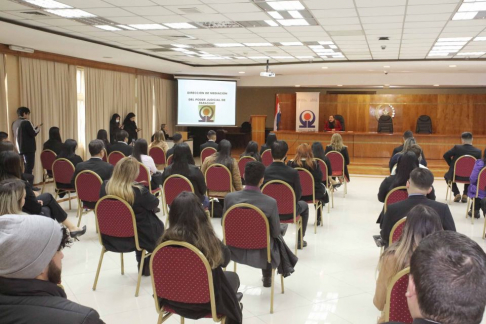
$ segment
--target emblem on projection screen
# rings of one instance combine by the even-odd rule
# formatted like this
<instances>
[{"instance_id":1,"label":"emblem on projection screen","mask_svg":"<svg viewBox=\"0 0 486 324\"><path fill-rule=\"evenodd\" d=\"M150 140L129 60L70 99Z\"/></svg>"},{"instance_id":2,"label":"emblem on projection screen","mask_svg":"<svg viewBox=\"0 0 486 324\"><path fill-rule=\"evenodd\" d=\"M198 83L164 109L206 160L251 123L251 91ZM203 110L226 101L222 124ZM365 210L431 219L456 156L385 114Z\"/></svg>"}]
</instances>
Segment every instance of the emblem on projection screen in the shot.
<instances>
[{"instance_id":1,"label":"emblem on projection screen","mask_svg":"<svg viewBox=\"0 0 486 324\"><path fill-rule=\"evenodd\" d=\"M387 115L392 117L393 119L395 116L395 108L390 104L385 104L381 105L382 104L379 105L374 107L370 107L370 114L376 118L376 120L380 120L378 119L383 115L387 116Z\"/></svg>"}]
</instances>

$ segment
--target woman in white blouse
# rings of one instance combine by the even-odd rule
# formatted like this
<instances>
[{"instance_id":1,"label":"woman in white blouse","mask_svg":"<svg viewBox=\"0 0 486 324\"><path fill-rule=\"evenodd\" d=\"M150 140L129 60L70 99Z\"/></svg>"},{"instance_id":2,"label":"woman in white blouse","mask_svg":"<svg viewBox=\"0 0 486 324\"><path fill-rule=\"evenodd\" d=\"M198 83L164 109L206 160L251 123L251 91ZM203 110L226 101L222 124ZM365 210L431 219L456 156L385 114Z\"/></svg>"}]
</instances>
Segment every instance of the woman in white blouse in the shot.
<instances>
[{"instance_id":1,"label":"woman in white blouse","mask_svg":"<svg viewBox=\"0 0 486 324\"><path fill-rule=\"evenodd\" d=\"M150 172L150 177L152 188L153 189L161 185L160 181L161 181L162 174L158 172L155 164L153 158L148 155L148 142L144 139L139 139L135 141L133 152L132 156L137 160L143 164Z\"/></svg>"}]
</instances>

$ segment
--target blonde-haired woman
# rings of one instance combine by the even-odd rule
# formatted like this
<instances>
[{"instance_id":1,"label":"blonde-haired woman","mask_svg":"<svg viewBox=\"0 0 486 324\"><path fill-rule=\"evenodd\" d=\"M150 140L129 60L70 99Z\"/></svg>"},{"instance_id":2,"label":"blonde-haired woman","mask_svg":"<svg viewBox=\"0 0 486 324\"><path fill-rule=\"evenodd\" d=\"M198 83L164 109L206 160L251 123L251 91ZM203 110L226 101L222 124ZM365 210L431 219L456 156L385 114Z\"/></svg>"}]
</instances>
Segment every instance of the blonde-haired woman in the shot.
<instances>
[{"instance_id":1,"label":"blonde-haired woman","mask_svg":"<svg viewBox=\"0 0 486 324\"><path fill-rule=\"evenodd\" d=\"M350 162L349 155L347 148L348 147L343 144L343 140L341 135L337 133L336 133L332 135L330 145L327 145L325 151L326 154L331 151L336 151L342 154L344 158L345 162L344 169L344 173L349 183L350 179L348 169L347 165L348 166Z\"/></svg>"},{"instance_id":2,"label":"blonde-haired woman","mask_svg":"<svg viewBox=\"0 0 486 324\"><path fill-rule=\"evenodd\" d=\"M8 179L0 182L0 216L9 214L18 215L23 214L22 209L25 203L26 192L25 189L25 185L23 181L19 179Z\"/></svg>"},{"instance_id":3,"label":"blonde-haired woman","mask_svg":"<svg viewBox=\"0 0 486 324\"><path fill-rule=\"evenodd\" d=\"M135 182L139 172L139 165L136 159L132 157L125 157L116 164L111 179L104 182L100 191L100 197L108 195L114 195L126 201L132 208L136 218L139 243L141 248L151 252L155 249L157 240L160 238L164 230L164 225L161 220L157 217L155 211L158 207L160 201L155 196L151 194L147 188ZM132 238L122 238L102 235L103 243L108 251L119 252L127 252L135 250L134 242ZM149 275L149 263L146 259L144 268L143 275ZM136 258L139 265L141 260L141 252L136 251Z\"/></svg>"},{"instance_id":4,"label":"blonde-haired woman","mask_svg":"<svg viewBox=\"0 0 486 324\"><path fill-rule=\"evenodd\" d=\"M149 150L153 147L157 147L161 148L165 154L169 148L163 131L157 131L153 136L153 140L151 144L149 146Z\"/></svg>"},{"instance_id":5,"label":"blonde-haired woman","mask_svg":"<svg viewBox=\"0 0 486 324\"><path fill-rule=\"evenodd\" d=\"M411 257L414 251L421 241L427 236L443 229L440 217L434 209L428 206L419 204L410 210L407 217L406 224L401 235L400 239L388 247L382 255L378 265L379 275L376 284L375 296L373 302L378 310L383 312L386 301L387 286L395 275L402 270L409 267ZM384 312L377 323L381 323L385 322Z\"/></svg>"}]
</instances>

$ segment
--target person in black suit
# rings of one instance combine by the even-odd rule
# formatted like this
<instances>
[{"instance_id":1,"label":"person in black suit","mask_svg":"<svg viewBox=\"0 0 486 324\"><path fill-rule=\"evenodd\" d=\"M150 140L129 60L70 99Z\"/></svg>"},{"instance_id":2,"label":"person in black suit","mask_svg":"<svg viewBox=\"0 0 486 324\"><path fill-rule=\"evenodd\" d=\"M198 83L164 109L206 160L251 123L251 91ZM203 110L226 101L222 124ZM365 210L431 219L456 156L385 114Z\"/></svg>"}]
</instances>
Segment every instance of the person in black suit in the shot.
<instances>
[{"instance_id":1,"label":"person in black suit","mask_svg":"<svg viewBox=\"0 0 486 324\"><path fill-rule=\"evenodd\" d=\"M43 150L49 150L53 151L56 155L59 155L62 149L63 142L62 141L58 127L51 127L49 130L49 138L43 145Z\"/></svg>"},{"instance_id":2,"label":"person in black suit","mask_svg":"<svg viewBox=\"0 0 486 324\"><path fill-rule=\"evenodd\" d=\"M409 138L413 138L413 132L409 130L408 130L404 132L403 137L403 142L404 142ZM403 150L403 145L404 147L403 143L401 146L395 147L392 153L392 157L396 154L402 152Z\"/></svg>"},{"instance_id":3,"label":"person in black suit","mask_svg":"<svg viewBox=\"0 0 486 324\"><path fill-rule=\"evenodd\" d=\"M468 132L464 132L461 136L462 145L456 145L450 150L445 153L443 157L449 166L449 170L444 176L447 183L453 180L454 166L457 159L462 156L467 155L471 155L477 159L481 159L481 150L476 148L472 145L473 137L472 133ZM464 189L462 199L458 188L456 182L452 186L452 191L455 197L453 202L458 202L462 201L463 203L467 203L467 195L469 184L464 184ZM469 181L469 176L465 177L457 177L456 175L456 180Z\"/></svg>"},{"instance_id":4,"label":"person in black suit","mask_svg":"<svg viewBox=\"0 0 486 324\"><path fill-rule=\"evenodd\" d=\"M181 143L183 143L182 136L180 133L175 133L172 138L173 140L174 146L171 148L167 150L166 157L169 158L173 153L174 155L174 150L177 145Z\"/></svg>"},{"instance_id":5,"label":"person in black suit","mask_svg":"<svg viewBox=\"0 0 486 324\"><path fill-rule=\"evenodd\" d=\"M216 133L214 130L210 130L209 132L208 130L207 137L208 141L205 143L200 145L200 151L208 147L211 147L217 150L218 148L218 144L215 143L216 139Z\"/></svg>"},{"instance_id":6,"label":"person in black suit","mask_svg":"<svg viewBox=\"0 0 486 324\"><path fill-rule=\"evenodd\" d=\"M271 149L274 142L277 141L277 137L275 133L269 133L266 140L266 143L262 145L261 149L260 150L260 156L266 150Z\"/></svg>"},{"instance_id":7,"label":"person in black suit","mask_svg":"<svg viewBox=\"0 0 486 324\"><path fill-rule=\"evenodd\" d=\"M130 156L132 154L133 148L134 147L127 145L128 139L128 134L127 132L123 130L119 130L116 134L116 142L110 146L107 150L108 154L109 154L115 151L118 151L122 153L126 156Z\"/></svg>"},{"instance_id":8,"label":"person in black suit","mask_svg":"<svg viewBox=\"0 0 486 324\"><path fill-rule=\"evenodd\" d=\"M123 128L128 134L128 144L130 144L138 139L138 132L142 131L138 127L135 121L135 114L131 112L125 118L123 124Z\"/></svg>"},{"instance_id":9,"label":"person in black suit","mask_svg":"<svg viewBox=\"0 0 486 324\"><path fill-rule=\"evenodd\" d=\"M25 173L32 175L35 163L35 159L36 145L35 138L40 131L40 127L42 124L34 127L34 126L30 120L30 110L25 107L20 107L17 112L19 115L19 119L13 125L13 131L17 127L16 138L18 145L20 155L22 155L24 159L25 165Z\"/></svg>"},{"instance_id":10,"label":"person in black suit","mask_svg":"<svg viewBox=\"0 0 486 324\"><path fill-rule=\"evenodd\" d=\"M266 168L264 176L264 184L273 180L280 180L285 182L293 188L296 200L296 216L301 215L302 219L302 226L303 230L302 237L305 236L309 215L309 211L308 204L304 201L300 201L302 193L298 171L286 165L285 162L288 150L288 144L284 141L275 141L271 147L271 151L273 159L273 163ZM280 218L283 220L293 219L293 215L289 214L279 214ZM298 248L301 249L307 246L307 241L298 242ZM299 235L299 241L300 239L300 233Z\"/></svg>"},{"instance_id":11,"label":"person in black suit","mask_svg":"<svg viewBox=\"0 0 486 324\"><path fill-rule=\"evenodd\" d=\"M421 204L431 207L437 212L441 219L442 225L444 230L456 231L456 227L449 208L447 204L440 203L429 199L425 196L432 191L432 185L434 180L434 176L428 169L420 168L415 168L410 174L410 178L407 184L407 190L410 197L406 200L389 205L381 223L381 231L380 233L382 241L388 246L390 233L395 223L404 217L406 217L408 212L416 205Z\"/></svg>"},{"instance_id":12,"label":"person in black suit","mask_svg":"<svg viewBox=\"0 0 486 324\"><path fill-rule=\"evenodd\" d=\"M83 161L81 157L75 153L77 146L77 142L73 139L67 139L63 144L62 149L57 158L63 158L69 160L73 165L76 168L77 165ZM66 189L75 188L70 185L72 184L67 184L56 182L56 186L61 189L64 188ZM66 194L62 191L59 195L62 198Z\"/></svg>"},{"instance_id":13,"label":"person in black suit","mask_svg":"<svg viewBox=\"0 0 486 324\"><path fill-rule=\"evenodd\" d=\"M10 141L9 140L9 138L7 133L2 131L0 131L0 142Z\"/></svg>"}]
</instances>

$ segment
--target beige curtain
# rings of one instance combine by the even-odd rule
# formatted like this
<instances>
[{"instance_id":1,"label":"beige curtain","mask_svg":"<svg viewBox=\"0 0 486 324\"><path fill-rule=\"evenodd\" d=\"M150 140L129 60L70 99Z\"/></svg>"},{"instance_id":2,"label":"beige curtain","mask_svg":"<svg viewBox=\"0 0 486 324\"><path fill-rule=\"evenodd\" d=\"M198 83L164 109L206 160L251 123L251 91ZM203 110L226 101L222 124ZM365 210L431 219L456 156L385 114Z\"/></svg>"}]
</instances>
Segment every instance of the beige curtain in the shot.
<instances>
[{"instance_id":1,"label":"beige curtain","mask_svg":"<svg viewBox=\"0 0 486 324\"><path fill-rule=\"evenodd\" d=\"M177 109L176 104L176 82L174 81L157 78L155 85L155 121L156 127L158 130L161 124L166 124L166 129L168 133L172 135L175 131L176 119L176 113Z\"/></svg>"},{"instance_id":2,"label":"beige curtain","mask_svg":"<svg viewBox=\"0 0 486 324\"><path fill-rule=\"evenodd\" d=\"M9 128L8 112L7 105L7 101L6 84L5 79L6 75L5 66L5 55L0 53L0 131L3 131L10 135Z\"/></svg>"},{"instance_id":3,"label":"beige curtain","mask_svg":"<svg viewBox=\"0 0 486 324\"><path fill-rule=\"evenodd\" d=\"M36 139L37 149L37 153L34 173L36 182L42 181L42 166L40 162L40 153L42 150L43 144L48 138L49 128L54 126L59 127L63 141L69 138L78 140L77 121L76 66L71 66L66 64L20 57L19 63L21 91L21 105L29 107L32 113L31 116L32 122L36 125L43 123L41 130Z\"/></svg>"},{"instance_id":4,"label":"beige curtain","mask_svg":"<svg viewBox=\"0 0 486 324\"><path fill-rule=\"evenodd\" d=\"M99 129L104 129L110 132L110 119L113 114L118 113L121 117L121 123L129 112L137 113L135 96L136 92L135 88L136 79L134 74L123 73L91 68L85 68L86 92L86 124L86 146L91 140L96 138Z\"/></svg>"},{"instance_id":5,"label":"beige curtain","mask_svg":"<svg viewBox=\"0 0 486 324\"><path fill-rule=\"evenodd\" d=\"M154 88L160 79L154 77L138 75L137 78L137 93L138 105L137 126L142 129L139 133L139 138L145 138L150 144L151 135L155 132L156 126L154 122L154 107L155 105Z\"/></svg>"}]
</instances>

